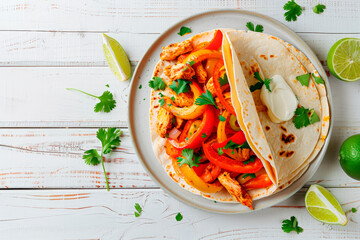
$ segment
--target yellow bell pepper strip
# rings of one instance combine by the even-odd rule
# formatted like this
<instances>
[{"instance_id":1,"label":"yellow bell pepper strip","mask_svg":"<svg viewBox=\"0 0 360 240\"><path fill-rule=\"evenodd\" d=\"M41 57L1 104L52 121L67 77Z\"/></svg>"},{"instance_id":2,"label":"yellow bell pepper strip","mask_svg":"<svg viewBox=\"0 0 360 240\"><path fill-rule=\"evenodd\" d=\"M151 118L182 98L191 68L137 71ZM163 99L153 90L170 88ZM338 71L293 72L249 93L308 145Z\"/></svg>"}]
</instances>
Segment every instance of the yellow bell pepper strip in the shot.
<instances>
[{"instance_id":1,"label":"yellow bell pepper strip","mask_svg":"<svg viewBox=\"0 0 360 240\"><path fill-rule=\"evenodd\" d=\"M229 124L231 128L235 131L239 131L241 130L239 126L236 126L236 123L237 119L235 115L231 115L229 120Z\"/></svg>"},{"instance_id":2,"label":"yellow bell pepper strip","mask_svg":"<svg viewBox=\"0 0 360 240\"><path fill-rule=\"evenodd\" d=\"M169 139L170 144L176 148L181 150L185 148L188 148L195 149L201 146L202 142L204 142L211 134L213 130L214 126L215 116L213 107L209 105L205 105L206 109L203 115L203 118L201 123L199 127L195 133L188 137L188 139L184 141L179 142L178 140L174 139Z\"/></svg>"},{"instance_id":3,"label":"yellow bell pepper strip","mask_svg":"<svg viewBox=\"0 0 360 240\"><path fill-rule=\"evenodd\" d=\"M197 175L195 171L186 164L182 164L184 165L181 165L180 170L186 182L200 191L204 193L214 193L219 191L223 189L223 186L218 182L211 184L205 182ZM175 161L173 161L173 164L179 164Z\"/></svg>"},{"instance_id":4,"label":"yellow bell pepper strip","mask_svg":"<svg viewBox=\"0 0 360 240\"><path fill-rule=\"evenodd\" d=\"M225 119L225 121L219 121L219 123L217 129L217 139L218 143L220 143L224 142L229 139L228 138L226 134L226 126L227 120L230 114L228 111L224 110L222 114L222 115ZM235 159L240 159L239 155L237 150L223 149L223 152L227 154L229 156ZM225 143L224 146L221 147L223 147L227 144ZM234 150L234 154L232 153Z\"/></svg>"},{"instance_id":5,"label":"yellow bell pepper strip","mask_svg":"<svg viewBox=\"0 0 360 240\"><path fill-rule=\"evenodd\" d=\"M203 114L207 107L206 105L198 105L194 104L188 107L186 107L180 108L173 105L172 104L172 100L169 98L165 98L164 96L165 103L163 107L177 117L187 120L191 119L195 119ZM199 86L194 82L190 83L190 87L194 95L194 99L197 99L203 92Z\"/></svg>"},{"instance_id":6,"label":"yellow bell pepper strip","mask_svg":"<svg viewBox=\"0 0 360 240\"><path fill-rule=\"evenodd\" d=\"M196 51L189 54L183 61L184 64L194 61L194 63L193 65L203 61L204 60L210 58L222 58L222 53L218 51L206 49L202 49L197 51Z\"/></svg>"}]
</instances>

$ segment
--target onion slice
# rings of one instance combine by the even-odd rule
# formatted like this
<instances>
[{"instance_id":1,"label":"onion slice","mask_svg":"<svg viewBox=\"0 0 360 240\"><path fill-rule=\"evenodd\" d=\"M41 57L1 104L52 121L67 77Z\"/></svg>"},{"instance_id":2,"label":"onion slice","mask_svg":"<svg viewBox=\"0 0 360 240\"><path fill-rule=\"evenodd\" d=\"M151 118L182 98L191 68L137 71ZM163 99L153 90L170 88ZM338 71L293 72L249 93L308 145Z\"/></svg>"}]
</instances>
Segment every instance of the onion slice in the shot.
<instances>
[{"instance_id":1,"label":"onion slice","mask_svg":"<svg viewBox=\"0 0 360 240\"><path fill-rule=\"evenodd\" d=\"M180 129L179 131L175 126L169 133L169 139L177 139L178 137L181 133Z\"/></svg>"}]
</instances>

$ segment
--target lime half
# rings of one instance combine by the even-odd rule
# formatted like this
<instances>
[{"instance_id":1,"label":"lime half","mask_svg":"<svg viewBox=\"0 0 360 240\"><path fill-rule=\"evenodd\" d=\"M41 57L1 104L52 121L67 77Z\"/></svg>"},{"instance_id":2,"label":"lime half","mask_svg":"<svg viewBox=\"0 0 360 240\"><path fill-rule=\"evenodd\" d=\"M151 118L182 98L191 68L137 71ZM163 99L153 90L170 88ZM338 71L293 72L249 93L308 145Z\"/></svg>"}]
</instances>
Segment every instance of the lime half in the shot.
<instances>
[{"instance_id":1,"label":"lime half","mask_svg":"<svg viewBox=\"0 0 360 240\"><path fill-rule=\"evenodd\" d=\"M336 42L331 48L328 54L327 59L327 64L331 73L336 77L341 80L349 82L356 81L360 79L360 39L352 38L345 38Z\"/></svg>"},{"instance_id":2,"label":"lime half","mask_svg":"<svg viewBox=\"0 0 360 240\"><path fill-rule=\"evenodd\" d=\"M308 211L311 216L317 220L324 223L331 224L346 225L348 221L346 216L339 203L336 199L331 193L331 192L319 185L315 184L310 186L305 196L305 204Z\"/></svg>"},{"instance_id":3,"label":"lime half","mask_svg":"<svg viewBox=\"0 0 360 240\"><path fill-rule=\"evenodd\" d=\"M110 68L117 78L121 80L121 81L125 81L130 78L131 74L131 66L127 55L122 46L114 39L110 37L105 34L103 34L103 49L106 60Z\"/></svg>"}]
</instances>

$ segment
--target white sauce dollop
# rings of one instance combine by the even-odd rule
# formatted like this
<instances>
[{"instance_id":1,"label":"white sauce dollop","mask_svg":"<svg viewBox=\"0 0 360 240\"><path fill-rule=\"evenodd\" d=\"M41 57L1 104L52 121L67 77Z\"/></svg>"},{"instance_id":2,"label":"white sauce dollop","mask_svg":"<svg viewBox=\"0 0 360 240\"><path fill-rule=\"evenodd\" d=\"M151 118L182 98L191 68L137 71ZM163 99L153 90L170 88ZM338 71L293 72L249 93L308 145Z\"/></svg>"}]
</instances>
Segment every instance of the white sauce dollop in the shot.
<instances>
[{"instance_id":1,"label":"white sauce dollop","mask_svg":"<svg viewBox=\"0 0 360 240\"><path fill-rule=\"evenodd\" d=\"M271 93L266 87L264 83L261 90L260 97L264 105L266 105L268 109L268 115L271 121L275 123L278 123L290 120L294 115L296 109L298 105L298 101L295 94L286 82L282 76L278 75L274 75L269 85L271 90Z\"/></svg>"}]
</instances>

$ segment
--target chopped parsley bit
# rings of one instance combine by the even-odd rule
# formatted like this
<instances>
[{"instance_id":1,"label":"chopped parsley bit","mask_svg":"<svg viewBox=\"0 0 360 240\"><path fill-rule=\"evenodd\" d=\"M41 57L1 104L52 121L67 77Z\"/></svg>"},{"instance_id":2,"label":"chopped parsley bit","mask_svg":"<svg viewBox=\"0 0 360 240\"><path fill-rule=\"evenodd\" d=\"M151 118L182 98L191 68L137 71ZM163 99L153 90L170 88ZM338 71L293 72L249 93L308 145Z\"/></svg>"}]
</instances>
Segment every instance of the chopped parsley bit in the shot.
<instances>
[{"instance_id":1,"label":"chopped parsley bit","mask_svg":"<svg viewBox=\"0 0 360 240\"><path fill-rule=\"evenodd\" d=\"M271 79L267 79L267 77L264 81L265 86L268 91L271 92L272 92L270 88L270 85Z\"/></svg>"},{"instance_id":2,"label":"chopped parsley bit","mask_svg":"<svg viewBox=\"0 0 360 240\"><path fill-rule=\"evenodd\" d=\"M158 93L160 97L164 97L164 95L160 92Z\"/></svg>"},{"instance_id":3,"label":"chopped parsley bit","mask_svg":"<svg viewBox=\"0 0 360 240\"><path fill-rule=\"evenodd\" d=\"M224 153L221 147L219 148L218 149L218 153L220 157L223 153Z\"/></svg>"},{"instance_id":4,"label":"chopped parsley bit","mask_svg":"<svg viewBox=\"0 0 360 240\"><path fill-rule=\"evenodd\" d=\"M173 105L172 104L168 104L169 107Z\"/></svg>"},{"instance_id":5,"label":"chopped parsley bit","mask_svg":"<svg viewBox=\"0 0 360 240\"><path fill-rule=\"evenodd\" d=\"M214 201L214 203L217 203L217 201Z\"/></svg>"},{"instance_id":6,"label":"chopped parsley bit","mask_svg":"<svg viewBox=\"0 0 360 240\"><path fill-rule=\"evenodd\" d=\"M285 19L285 20L290 22L291 21L296 21L298 16L300 16L302 13L302 7L299 5L293 0L289 1L283 6L284 11L285 10L286 10L285 15L284 13Z\"/></svg>"},{"instance_id":7,"label":"chopped parsley bit","mask_svg":"<svg viewBox=\"0 0 360 240\"><path fill-rule=\"evenodd\" d=\"M351 209L352 213L356 213L357 211L357 209L355 208L353 208Z\"/></svg>"},{"instance_id":8,"label":"chopped parsley bit","mask_svg":"<svg viewBox=\"0 0 360 240\"><path fill-rule=\"evenodd\" d=\"M188 65L186 68L185 66L185 68L181 70L183 72L189 69Z\"/></svg>"},{"instance_id":9,"label":"chopped parsley bit","mask_svg":"<svg viewBox=\"0 0 360 240\"><path fill-rule=\"evenodd\" d=\"M298 234L302 232L303 232L303 230L302 228L298 226L298 222L296 218L297 217L291 216L290 220L288 219L287 219L281 222L283 223L282 227L282 230L287 233L291 233L289 232L294 231Z\"/></svg>"},{"instance_id":10,"label":"chopped parsley bit","mask_svg":"<svg viewBox=\"0 0 360 240\"><path fill-rule=\"evenodd\" d=\"M175 101L175 97L173 95L171 98L172 101Z\"/></svg>"},{"instance_id":11,"label":"chopped parsley bit","mask_svg":"<svg viewBox=\"0 0 360 240\"><path fill-rule=\"evenodd\" d=\"M141 89L142 89L142 85L140 84L138 88Z\"/></svg>"},{"instance_id":12,"label":"chopped parsley bit","mask_svg":"<svg viewBox=\"0 0 360 240\"><path fill-rule=\"evenodd\" d=\"M310 110L301 106L301 107L296 109L295 114L295 118L294 116L293 122L296 128L299 129L303 127L305 127L316 122L319 122L320 120L314 109L312 109Z\"/></svg>"},{"instance_id":13,"label":"chopped parsley bit","mask_svg":"<svg viewBox=\"0 0 360 240\"><path fill-rule=\"evenodd\" d=\"M188 141L189 139L187 136L185 140Z\"/></svg>"},{"instance_id":14,"label":"chopped parsley bit","mask_svg":"<svg viewBox=\"0 0 360 240\"><path fill-rule=\"evenodd\" d=\"M323 79L321 77L317 77L313 72L312 75L314 79L317 84L324 84L325 83Z\"/></svg>"},{"instance_id":15,"label":"chopped parsley bit","mask_svg":"<svg viewBox=\"0 0 360 240\"><path fill-rule=\"evenodd\" d=\"M178 213L175 218L177 221L181 221L183 218L182 214L180 213Z\"/></svg>"},{"instance_id":16,"label":"chopped parsley bit","mask_svg":"<svg viewBox=\"0 0 360 240\"><path fill-rule=\"evenodd\" d=\"M267 89L267 90L271 92L270 85L271 79L268 79L266 78L263 80L260 75L259 72L255 72L254 74L254 78L255 78L260 81L255 84L250 86L250 91L253 92L257 90L262 88L263 85L265 84L265 85Z\"/></svg>"},{"instance_id":17,"label":"chopped parsley bit","mask_svg":"<svg viewBox=\"0 0 360 240\"><path fill-rule=\"evenodd\" d=\"M247 141L246 141L242 144L241 144L240 148L242 149L246 149L250 148L250 147Z\"/></svg>"},{"instance_id":18,"label":"chopped parsley bit","mask_svg":"<svg viewBox=\"0 0 360 240\"><path fill-rule=\"evenodd\" d=\"M109 88L109 84L104 85Z\"/></svg>"},{"instance_id":19,"label":"chopped parsley bit","mask_svg":"<svg viewBox=\"0 0 360 240\"><path fill-rule=\"evenodd\" d=\"M183 164L187 164L190 168L196 166L194 167L198 167L200 162L201 157L195 154L193 149L187 148L189 149L183 149L181 153L182 153L181 157L176 158L178 159L179 166L180 168Z\"/></svg>"},{"instance_id":20,"label":"chopped parsley bit","mask_svg":"<svg viewBox=\"0 0 360 240\"><path fill-rule=\"evenodd\" d=\"M164 106L165 102L164 98L161 98L159 101L161 107Z\"/></svg>"},{"instance_id":21,"label":"chopped parsley bit","mask_svg":"<svg viewBox=\"0 0 360 240\"><path fill-rule=\"evenodd\" d=\"M145 98L142 100L147 100Z\"/></svg>"},{"instance_id":22,"label":"chopped parsley bit","mask_svg":"<svg viewBox=\"0 0 360 240\"><path fill-rule=\"evenodd\" d=\"M224 85L229 83L228 80L228 78L226 74L224 74L223 77L219 77L218 81L219 81L221 87L224 86Z\"/></svg>"},{"instance_id":23,"label":"chopped parsley bit","mask_svg":"<svg viewBox=\"0 0 360 240\"><path fill-rule=\"evenodd\" d=\"M263 32L263 26L261 25L256 25L255 29L254 26L255 25L251 22L247 22L246 27L251 31L259 32Z\"/></svg>"},{"instance_id":24,"label":"chopped parsley bit","mask_svg":"<svg viewBox=\"0 0 360 240\"><path fill-rule=\"evenodd\" d=\"M224 122L226 119L224 116L220 115L219 116L219 120L222 122Z\"/></svg>"},{"instance_id":25,"label":"chopped parsley bit","mask_svg":"<svg viewBox=\"0 0 360 240\"><path fill-rule=\"evenodd\" d=\"M184 93L189 92L190 88L189 83L190 85L190 81L188 81L183 79L179 79L174 81L173 82L169 87L178 95L181 93Z\"/></svg>"},{"instance_id":26,"label":"chopped parsley bit","mask_svg":"<svg viewBox=\"0 0 360 240\"><path fill-rule=\"evenodd\" d=\"M183 26L180 28L179 34L178 32L178 35L182 36L186 34L188 34L192 32L190 28Z\"/></svg>"},{"instance_id":27,"label":"chopped parsley bit","mask_svg":"<svg viewBox=\"0 0 360 240\"><path fill-rule=\"evenodd\" d=\"M235 143L231 140L227 141L229 142L224 146L224 149L233 149L240 148L240 145Z\"/></svg>"},{"instance_id":28,"label":"chopped parsley bit","mask_svg":"<svg viewBox=\"0 0 360 240\"><path fill-rule=\"evenodd\" d=\"M202 133L201 137L204 138L206 138L208 136L204 133Z\"/></svg>"},{"instance_id":29,"label":"chopped parsley bit","mask_svg":"<svg viewBox=\"0 0 360 240\"><path fill-rule=\"evenodd\" d=\"M308 73L306 74L304 74L296 77L296 79L300 82L302 86L307 86L307 88L309 84L310 74Z\"/></svg>"},{"instance_id":30,"label":"chopped parsley bit","mask_svg":"<svg viewBox=\"0 0 360 240\"><path fill-rule=\"evenodd\" d=\"M169 133L166 133L165 136L165 138L169 138Z\"/></svg>"},{"instance_id":31,"label":"chopped parsley bit","mask_svg":"<svg viewBox=\"0 0 360 240\"><path fill-rule=\"evenodd\" d=\"M252 179L256 178L256 177L255 173L247 173L243 175L242 178L244 179L248 177L251 177Z\"/></svg>"},{"instance_id":32,"label":"chopped parsley bit","mask_svg":"<svg viewBox=\"0 0 360 240\"><path fill-rule=\"evenodd\" d=\"M250 158L248 160L244 161L243 162L244 165L246 165L251 162L252 164L254 162L256 158L255 157L253 154L251 157L250 155Z\"/></svg>"},{"instance_id":33,"label":"chopped parsley bit","mask_svg":"<svg viewBox=\"0 0 360 240\"><path fill-rule=\"evenodd\" d=\"M195 61L193 60L189 62L187 62L188 65L193 66L195 63Z\"/></svg>"},{"instance_id":34,"label":"chopped parsley bit","mask_svg":"<svg viewBox=\"0 0 360 240\"><path fill-rule=\"evenodd\" d=\"M326 6L321 4L319 4L315 6L313 10L314 13L319 14L325 11L323 10L326 9Z\"/></svg>"},{"instance_id":35,"label":"chopped parsley bit","mask_svg":"<svg viewBox=\"0 0 360 240\"><path fill-rule=\"evenodd\" d=\"M162 79L163 78L157 77L153 77L152 80L149 81L149 87L153 88L155 91L160 90L164 90L166 88L166 84L165 83Z\"/></svg>"},{"instance_id":36,"label":"chopped parsley bit","mask_svg":"<svg viewBox=\"0 0 360 240\"><path fill-rule=\"evenodd\" d=\"M141 215L142 211L142 210L141 206L137 203L135 203L135 206L134 206L136 210L134 213L135 215L135 217L139 217Z\"/></svg>"},{"instance_id":37,"label":"chopped parsley bit","mask_svg":"<svg viewBox=\"0 0 360 240\"><path fill-rule=\"evenodd\" d=\"M195 104L198 105L211 105L215 106L216 109L217 107L214 100L212 95L210 91L208 90L206 90L206 93L203 93L195 100Z\"/></svg>"}]
</instances>

